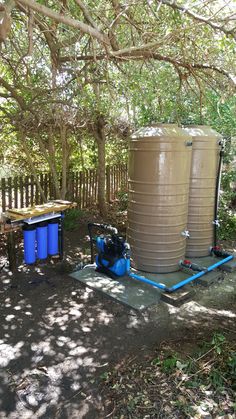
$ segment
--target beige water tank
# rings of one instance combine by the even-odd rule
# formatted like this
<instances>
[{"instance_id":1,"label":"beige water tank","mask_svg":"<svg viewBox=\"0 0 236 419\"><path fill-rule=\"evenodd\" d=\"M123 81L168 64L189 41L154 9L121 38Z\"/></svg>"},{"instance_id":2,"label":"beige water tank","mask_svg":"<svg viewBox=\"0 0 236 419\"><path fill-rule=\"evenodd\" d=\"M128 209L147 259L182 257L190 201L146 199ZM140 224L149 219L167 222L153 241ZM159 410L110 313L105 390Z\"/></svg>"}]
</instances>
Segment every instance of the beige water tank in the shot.
<instances>
[{"instance_id":1,"label":"beige water tank","mask_svg":"<svg viewBox=\"0 0 236 419\"><path fill-rule=\"evenodd\" d=\"M174 124L158 124L150 127L142 128L132 135L130 143L129 166L129 181L128 218L127 239L131 246L132 263L137 269L148 272L158 273L173 272L179 269L178 262L185 256L188 202L192 143L191 138L185 131Z\"/></svg>"},{"instance_id":2,"label":"beige water tank","mask_svg":"<svg viewBox=\"0 0 236 419\"><path fill-rule=\"evenodd\" d=\"M185 131L191 136L193 141L189 199L188 220L188 228L190 235L187 241L186 252L186 256L191 257L196 257L207 256L209 253L209 247L213 245L214 221L214 214L215 196L216 182L219 158L221 136L209 126L200 125L186 127Z\"/></svg>"}]
</instances>

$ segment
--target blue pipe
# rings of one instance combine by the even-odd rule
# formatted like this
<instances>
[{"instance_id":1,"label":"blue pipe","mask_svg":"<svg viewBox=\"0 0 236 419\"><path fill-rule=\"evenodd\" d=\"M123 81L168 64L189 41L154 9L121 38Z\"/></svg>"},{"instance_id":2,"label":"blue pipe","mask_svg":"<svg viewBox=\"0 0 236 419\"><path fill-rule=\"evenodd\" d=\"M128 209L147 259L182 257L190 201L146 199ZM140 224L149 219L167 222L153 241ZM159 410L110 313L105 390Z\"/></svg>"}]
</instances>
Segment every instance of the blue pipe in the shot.
<instances>
[{"instance_id":1,"label":"blue pipe","mask_svg":"<svg viewBox=\"0 0 236 419\"><path fill-rule=\"evenodd\" d=\"M177 290L178 289L194 280L199 278L206 274L206 273L210 272L216 268L229 261L233 259L233 256L231 255L223 259L208 267L206 270L199 272L196 274L174 285L170 288L169 287L168 292L172 292Z\"/></svg>"},{"instance_id":2,"label":"blue pipe","mask_svg":"<svg viewBox=\"0 0 236 419\"><path fill-rule=\"evenodd\" d=\"M166 285L158 283L157 283L142 276L137 275L133 273L129 272L128 276L132 278L136 279L145 283L151 285L155 287L166 291Z\"/></svg>"},{"instance_id":3,"label":"blue pipe","mask_svg":"<svg viewBox=\"0 0 236 419\"><path fill-rule=\"evenodd\" d=\"M234 258L234 257L235 256L231 255L221 260L210 266L205 270L200 272L184 280L179 282L171 287L170 288L163 284L157 283L146 278L142 276L137 275L130 272L127 274L132 278L133 278L157 288L161 289L169 293L171 293L196 279L197 279L203 276L207 273L211 271L225 263L226 263Z\"/></svg>"}]
</instances>

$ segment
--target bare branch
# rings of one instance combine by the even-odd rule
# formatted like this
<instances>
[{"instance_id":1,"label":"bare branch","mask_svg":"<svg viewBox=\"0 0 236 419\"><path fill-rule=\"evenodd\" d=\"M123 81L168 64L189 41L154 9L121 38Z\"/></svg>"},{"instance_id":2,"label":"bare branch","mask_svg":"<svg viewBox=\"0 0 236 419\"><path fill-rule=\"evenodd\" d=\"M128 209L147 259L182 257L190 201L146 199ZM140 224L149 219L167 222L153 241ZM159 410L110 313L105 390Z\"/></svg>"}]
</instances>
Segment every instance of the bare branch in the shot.
<instances>
[{"instance_id":1,"label":"bare branch","mask_svg":"<svg viewBox=\"0 0 236 419\"><path fill-rule=\"evenodd\" d=\"M222 25L220 25L214 22L210 19L196 13L185 6L182 6L178 4L174 1L168 0L158 0L163 4L173 9L178 10L184 13L189 16L193 19L197 21L201 22L211 27L215 30L218 30L224 33L228 36L230 36L236 39L236 28L230 29L228 29Z\"/></svg>"},{"instance_id":2,"label":"bare branch","mask_svg":"<svg viewBox=\"0 0 236 419\"><path fill-rule=\"evenodd\" d=\"M100 30L96 23L91 16L89 11L85 4L84 4L82 0L75 0L76 4L79 6L83 13L85 18L88 22L94 28L98 31L100 32Z\"/></svg>"},{"instance_id":3,"label":"bare branch","mask_svg":"<svg viewBox=\"0 0 236 419\"><path fill-rule=\"evenodd\" d=\"M87 34L101 42L106 45L109 45L109 41L106 35L104 35L95 28L84 23L67 16L58 13L47 7L32 0L17 0L17 3L24 5L52 19L57 22L62 23L73 28L78 29L82 32Z\"/></svg>"}]
</instances>

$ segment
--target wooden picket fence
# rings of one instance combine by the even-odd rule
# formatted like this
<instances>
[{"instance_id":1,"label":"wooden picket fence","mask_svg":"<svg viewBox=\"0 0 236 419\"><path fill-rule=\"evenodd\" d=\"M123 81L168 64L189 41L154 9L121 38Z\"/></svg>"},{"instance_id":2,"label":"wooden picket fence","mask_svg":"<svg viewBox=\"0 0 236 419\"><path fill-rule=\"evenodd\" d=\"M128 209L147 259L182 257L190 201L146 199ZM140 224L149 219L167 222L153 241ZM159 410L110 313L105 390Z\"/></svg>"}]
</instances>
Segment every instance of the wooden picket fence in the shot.
<instances>
[{"instance_id":1,"label":"wooden picket fence","mask_svg":"<svg viewBox=\"0 0 236 419\"><path fill-rule=\"evenodd\" d=\"M38 186L33 175L29 175L4 178L0 178L0 212L3 212L9 208L23 208L43 203L43 200L40 194ZM78 172L71 172L69 175L68 198L78 203L79 208L87 208L93 205L97 202L98 183L98 176L97 169L91 169ZM118 191L127 187L127 165L117 165L113 166L107 166L106 171L106 194L107 202L114 200L117 196ZM47 200L55 199L55 192L52 177L50 173L41 173L38 177L39 182L44 192L44 194Z\"/></svg>"}]
</instances>

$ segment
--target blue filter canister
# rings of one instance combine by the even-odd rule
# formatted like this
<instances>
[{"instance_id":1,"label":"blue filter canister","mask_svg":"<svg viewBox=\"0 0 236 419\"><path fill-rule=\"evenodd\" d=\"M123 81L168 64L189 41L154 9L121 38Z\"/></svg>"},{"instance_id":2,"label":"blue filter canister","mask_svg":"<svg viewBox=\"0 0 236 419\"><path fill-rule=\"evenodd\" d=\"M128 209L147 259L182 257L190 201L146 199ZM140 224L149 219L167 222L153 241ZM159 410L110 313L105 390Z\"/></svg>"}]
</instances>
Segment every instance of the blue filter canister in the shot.
<instances>
[{"instance_id":1,"label":"blue filter canister","mask_svg":"<svg viewBox=\"0 0 236 419\"><path fill-rule=\"evenodd\" d=\"M50 256L57 255L59 252L58 239L59 239L58 235L59 225L58 226L59 221L57 217L56 219L53 219L48 222L48 253Z\"/></svg>"},{"instance_id":2,"label":"blue filter canister","mask_svg":"<svg viewBox=\"0 0 236 419\"><path fill-rule=\"evenodd\" d=\"M45 221L38 224L37 225L36 231L37 249L37 255L38 259L46 259L48 255L48 246L47 242L48 230L48 223Z\"/></svg>"},{"instance_id":3,"label":"blue filter canister","mask_svg":"<svg viewBox=\"0 0 236 419\"><path fill-rule=\"evenodd\" d=\"M31 264L35 263L36 259L36 229L35 225L32 225L24 224L23 228L24 246L24 259L26 264Z\"/></svg>"}]
</instances>

